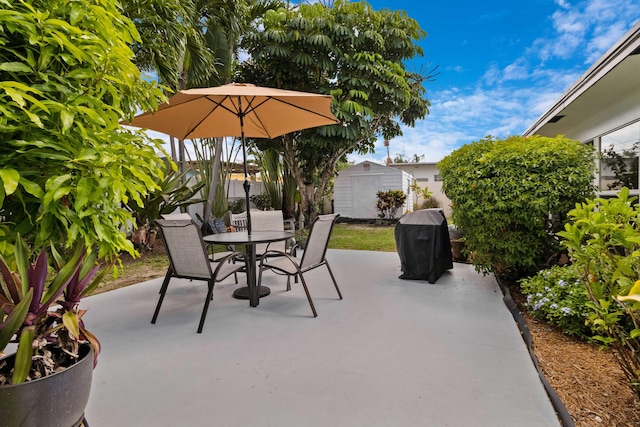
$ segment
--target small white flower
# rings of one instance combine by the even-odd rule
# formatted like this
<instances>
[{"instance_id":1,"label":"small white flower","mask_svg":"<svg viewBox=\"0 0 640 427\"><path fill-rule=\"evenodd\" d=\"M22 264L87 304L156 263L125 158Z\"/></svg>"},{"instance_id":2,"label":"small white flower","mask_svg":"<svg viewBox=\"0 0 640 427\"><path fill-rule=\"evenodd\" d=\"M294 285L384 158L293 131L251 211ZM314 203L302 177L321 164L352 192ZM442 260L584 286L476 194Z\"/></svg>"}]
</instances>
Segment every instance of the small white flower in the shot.
<instances>
[{"instance_id":1,"label":"small white flower","mask_svg":"<svg viewBox=\"0 0 640 427\"><path fill-rule=\"evenodd\" d=\"M556 309L560 308L559 307L558 304L554 303L550 305L550 308L555 310Z\"/></svg>"},{"instance_id":2,"label":"small white flower","mask_svg":"<svg viewBox=\"0 0 640 427\"><path fill-rule=\"evenodd\" d=\"M563 280L559 280L558 283L559 286L562 287L566 286L567 282L566 284L566 281Z\"/></svg>"},{"instance_id":3,"label":"small white flower","mask_svg":"<svg viewBox=\"0 0 640 427\"><path fill-rule=\"evenodd\" d=\"M563 314L565 316L572 314L572 312L571 308L567 307L562 307L560 310Z\"/></svg>"}]
</instances>

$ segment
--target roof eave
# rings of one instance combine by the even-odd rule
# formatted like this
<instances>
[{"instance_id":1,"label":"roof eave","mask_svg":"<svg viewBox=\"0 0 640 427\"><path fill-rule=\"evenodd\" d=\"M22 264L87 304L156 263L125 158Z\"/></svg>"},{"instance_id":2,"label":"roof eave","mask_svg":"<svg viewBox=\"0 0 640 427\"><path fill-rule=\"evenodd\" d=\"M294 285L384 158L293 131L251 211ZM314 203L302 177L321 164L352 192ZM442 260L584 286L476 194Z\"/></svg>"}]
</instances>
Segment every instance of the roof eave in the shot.
<instances>
[{"instance_id":1,"label":"roof eave","mask_svg":"<svg viewBox=\"0 0 640 427\"><path fill-rule=\"evenodd\" d=\"M621 39L602 56L555 102L553 106L549 109L531 126L522 134L526 136L534 135L536 133L553 118L558 115L577 98L594 85L605 75L637 49L640 48L640 19L634 25Z\"/></svg>"}]
</instances>

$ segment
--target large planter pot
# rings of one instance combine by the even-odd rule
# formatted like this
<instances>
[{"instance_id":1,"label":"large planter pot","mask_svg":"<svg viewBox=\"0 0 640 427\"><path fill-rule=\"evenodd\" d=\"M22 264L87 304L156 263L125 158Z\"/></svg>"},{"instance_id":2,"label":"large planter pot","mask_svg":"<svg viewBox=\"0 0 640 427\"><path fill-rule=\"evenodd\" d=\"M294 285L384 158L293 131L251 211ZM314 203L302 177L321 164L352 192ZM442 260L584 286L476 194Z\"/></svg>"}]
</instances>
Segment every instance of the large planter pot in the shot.
<instances>
[{"instance_id":1,"label":"large planter pot","mask_svg":"<svg viewBox=\"0 0 640 427\"><path fill-rule=\"evenodd\" d=\"M74 365L60 372L36 380L14 385L0 386L0 426L5 427L47 426L52 427L75 427L81 425L84 418L84 411L88 401L91 385L93 368L94 350L89 344L83 344L80 349L80 360ZM9 355L0 360L13 364L14 355Z\"/></svg>"}]
</instances>

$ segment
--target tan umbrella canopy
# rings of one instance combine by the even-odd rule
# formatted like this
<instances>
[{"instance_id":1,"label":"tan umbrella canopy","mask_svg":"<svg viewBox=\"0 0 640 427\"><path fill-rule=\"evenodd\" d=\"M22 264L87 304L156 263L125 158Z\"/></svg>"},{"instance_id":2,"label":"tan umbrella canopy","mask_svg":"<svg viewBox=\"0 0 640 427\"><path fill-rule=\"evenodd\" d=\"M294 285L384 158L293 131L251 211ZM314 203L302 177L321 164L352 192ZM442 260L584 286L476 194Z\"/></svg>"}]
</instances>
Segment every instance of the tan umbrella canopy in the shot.
<instances>
[{"instance_id":1,"label":"tan umbrella canopy","mask_svg":"<svg viewBox=\"0 0 640 427\"><path fill-rule=\"evenodd\" d=\"M146 112L137 116L130 122L124 124L158 131L182 139L222 137L241 137L244 157L245 191L247 211L249 216L249 183L247 178L245 137L272 139L290 132L314 127L340 123L330 110L331 96L318 94L262 87L244 83L234 83L216 87L191 89L179 91L154 112ZM248 216L248 230L251 231L251 222Z\"/></svg>"},{"instance_id":2,"label":"tan umbrella canopy","mask_svg":"<svg viewBox=\"0 0 640 427\"><path fill-rule=\"evenodd\" d=\"M274 138L293 131L325 125L340 123L330 111L331 96L263 87L259 87L252 84L233 83L217 87L189 89L180 91L173 96L155 112L146 112L134 118L129 125L155 130L182 139L206 138L231 136L257 138Z\"/></svg>"}]
</instances>

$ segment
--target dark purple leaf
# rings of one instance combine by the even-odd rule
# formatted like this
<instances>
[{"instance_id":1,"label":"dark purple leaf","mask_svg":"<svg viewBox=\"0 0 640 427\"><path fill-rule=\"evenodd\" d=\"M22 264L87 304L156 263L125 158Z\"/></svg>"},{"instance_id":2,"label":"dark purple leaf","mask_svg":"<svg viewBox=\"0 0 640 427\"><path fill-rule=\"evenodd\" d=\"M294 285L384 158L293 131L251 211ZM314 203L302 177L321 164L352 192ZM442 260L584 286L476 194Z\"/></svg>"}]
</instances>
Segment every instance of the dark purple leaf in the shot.
<instances>
[{"instance_id":1,"label":"dark purple leaf","mask_svg":"<svg viewBox=\"0 0 640 427\"><path fill-rule=\"evenodd\" d=\"M14 304L18 304L20 301L19 293L18 289L19 285L15 283L14 278L8 267L5 262L4 259L0 259L0 272L12 300Z\"/></svg>"},{"instance_id":2,"label":"dark purple leaf","mask_svg":"<svg viewBox=\"0 0 640 427\"><path fill-rule=\"evenodd\" d=\"M34 265L29 267L28 272L28 279L29 287L34 290L34 295L30 305L29 312L36 313L42 312L41 301L45 288L48 270L48 259L45 251L42 251L38 256ZM48 306L43 308L46 311Z\"/></svg>"}]
</instances>

